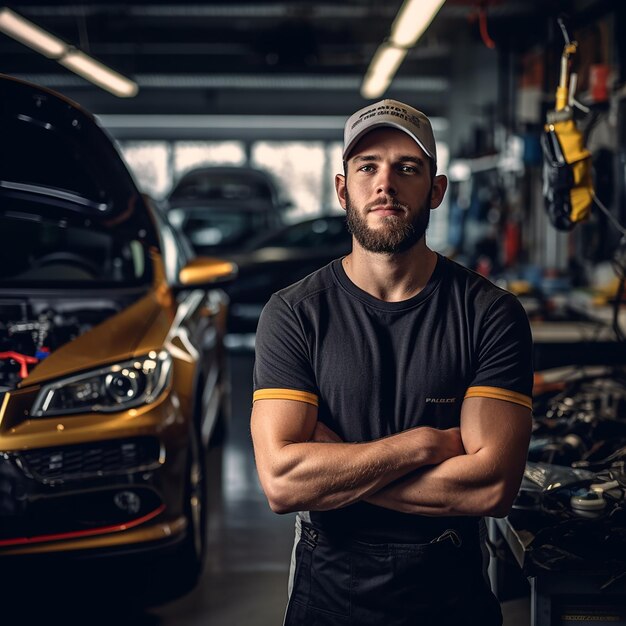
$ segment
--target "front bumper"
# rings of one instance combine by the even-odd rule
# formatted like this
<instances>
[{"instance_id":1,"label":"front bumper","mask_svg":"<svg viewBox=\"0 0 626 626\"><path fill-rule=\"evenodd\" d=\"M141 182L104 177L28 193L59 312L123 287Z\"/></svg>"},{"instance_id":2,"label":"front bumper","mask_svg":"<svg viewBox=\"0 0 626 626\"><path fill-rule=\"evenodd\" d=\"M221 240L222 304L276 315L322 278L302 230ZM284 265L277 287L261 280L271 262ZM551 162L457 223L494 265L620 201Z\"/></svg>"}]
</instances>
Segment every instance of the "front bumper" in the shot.
<instances>
[{"instance_id":1,"label":"front bumper","mask_svg":"<svg viewBox=\"0 0 626 626\"><path fill-rule=\"evenodd\" d=\"M0 555L32 554L92 550L99 552L109 549L113 551L168 542L184 535L186 524L182 509L189 424L183 417L176 396L169 391L151 405L113 415L86 415L61 418L26 420L4 429L10 421L11 412L5 409L0 428Z\"/></svg>"}]
</instances>

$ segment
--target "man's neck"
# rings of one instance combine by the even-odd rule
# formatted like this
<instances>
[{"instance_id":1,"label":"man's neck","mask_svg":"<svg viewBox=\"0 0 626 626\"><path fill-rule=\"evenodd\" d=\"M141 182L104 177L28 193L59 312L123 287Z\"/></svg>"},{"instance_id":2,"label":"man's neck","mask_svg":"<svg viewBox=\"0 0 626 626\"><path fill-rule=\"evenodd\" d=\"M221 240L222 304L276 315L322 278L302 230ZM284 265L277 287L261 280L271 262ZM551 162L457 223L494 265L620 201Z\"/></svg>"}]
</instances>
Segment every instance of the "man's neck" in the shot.
<instances>
[{"instance_id":1,"label":"man's neck","mask_svg":"<svg viewBox=\"0 0 626 626\"><path fill-rule=\"evenodd\" d=\"M353 251L343 259L343 267L349 279L358 287L374 297L387 302L396 302L406 300L418 294L427 284L437 264L437 254L428 248L423 239L408 251L397 254L384 254L370 252L364 249L353 239Z\"/></svg>"}]
</instances>

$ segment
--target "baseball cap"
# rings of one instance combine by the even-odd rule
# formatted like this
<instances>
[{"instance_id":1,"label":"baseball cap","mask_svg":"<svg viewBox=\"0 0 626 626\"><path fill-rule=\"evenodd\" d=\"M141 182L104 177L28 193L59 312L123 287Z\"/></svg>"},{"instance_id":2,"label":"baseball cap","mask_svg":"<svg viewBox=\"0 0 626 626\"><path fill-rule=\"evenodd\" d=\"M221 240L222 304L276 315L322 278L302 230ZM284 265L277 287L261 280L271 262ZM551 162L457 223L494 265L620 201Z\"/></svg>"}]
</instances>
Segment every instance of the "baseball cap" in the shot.
<instances>
[{"instance_id":1,"label":"baseball cap","mask_svg":"<svg viewBox=\"0 0 626 626\"><path fill-rule=\"evenodd\" d=\"M430 121L426 115L413 107L392 99L384 99L376 103L367 106L361 109L348 118L344 128L344 142L343 159L345 160L358 141L366 134L377 127L391 127L399 129L411 136L427 155L433 160L435 167L437 162L435 141Z\"/></svg>"}]
</instances>

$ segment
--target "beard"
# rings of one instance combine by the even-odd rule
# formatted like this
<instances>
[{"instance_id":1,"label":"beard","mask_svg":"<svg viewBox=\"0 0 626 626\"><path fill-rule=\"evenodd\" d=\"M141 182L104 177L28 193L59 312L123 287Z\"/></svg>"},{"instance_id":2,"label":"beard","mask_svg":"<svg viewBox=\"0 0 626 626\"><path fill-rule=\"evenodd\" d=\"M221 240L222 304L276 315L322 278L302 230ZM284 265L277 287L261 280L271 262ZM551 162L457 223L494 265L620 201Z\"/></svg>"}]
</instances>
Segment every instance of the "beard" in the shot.
<instances>
[{"instance_id":1,"label":"beard","mask_svg":"<svg viewBox=\"0 0 626 626\"><path fill-rule=\"evenodd\" d=\"M391 254L404 252L410 249L422 239L428 227L430 217L431 189L426 200L410 221L406 219L404 215L390 215L383 217L381 227L377 229L371 229L367 224L366 217L368 206L363 213L353 205L346 189L346 217L348 229L362 247L370 252ZM392 199L389 204L394 208L408 210L405 206Z\"/></svg>"}]
</instances>

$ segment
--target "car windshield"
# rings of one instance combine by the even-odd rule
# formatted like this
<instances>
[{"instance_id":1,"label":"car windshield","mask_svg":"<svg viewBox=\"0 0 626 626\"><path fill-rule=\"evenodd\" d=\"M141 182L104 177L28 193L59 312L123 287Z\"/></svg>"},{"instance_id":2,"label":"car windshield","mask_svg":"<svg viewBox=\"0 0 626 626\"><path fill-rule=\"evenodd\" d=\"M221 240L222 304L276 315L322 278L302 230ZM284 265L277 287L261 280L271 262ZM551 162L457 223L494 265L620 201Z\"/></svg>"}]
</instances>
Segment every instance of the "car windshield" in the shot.
<instances>
[{"instance_id":1,"label":"car windshield","mask_svg":"<svg viewBox=\"0 0 626 626\"><path fill-rule=\"evenodd\" d=\"M235 173L200 173L184 177L172 194L172 198L189 200L200 199L243 200L258 199L271 201L273 196L271 189L265 181L256 177L250 177Z\"/></svg>"},{"instance_id":2,"label":"car windshield","mask_svg":"<svg viewBox=\"0 0 626 626\"><path fill-rule=\"evenodd\" d=\"M69 284L95 286L136 286L147 283L151 276L151 266L148 261L146 247L142 240L142 234L117 228L107 228L87 218L43 217L35 211L31 212L5 210L0 215L0 231L3 235L4 244L0 248L0 284L25 285L59 286Z\"/></svg>"},{"instance_id":3,"label":"car windshield","mask_svg":"<svg viewBox=\"0 0 626 626\"><path fill-rule=\"evenodd\" d=\"M267 229L268 225L272 221L267 213L263 212L250 211L218 210L202 208L187 208L183 209L172 209L169 213L170 222L176 227L182 230L194 247L234 245L255 234L260 230Z\"/></svg>"}]
</instances>

